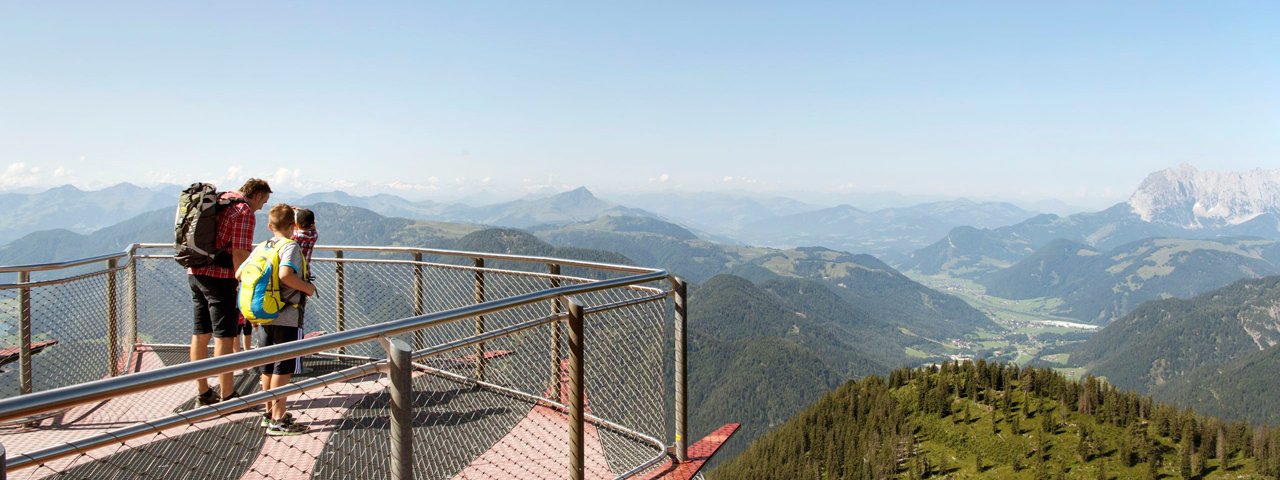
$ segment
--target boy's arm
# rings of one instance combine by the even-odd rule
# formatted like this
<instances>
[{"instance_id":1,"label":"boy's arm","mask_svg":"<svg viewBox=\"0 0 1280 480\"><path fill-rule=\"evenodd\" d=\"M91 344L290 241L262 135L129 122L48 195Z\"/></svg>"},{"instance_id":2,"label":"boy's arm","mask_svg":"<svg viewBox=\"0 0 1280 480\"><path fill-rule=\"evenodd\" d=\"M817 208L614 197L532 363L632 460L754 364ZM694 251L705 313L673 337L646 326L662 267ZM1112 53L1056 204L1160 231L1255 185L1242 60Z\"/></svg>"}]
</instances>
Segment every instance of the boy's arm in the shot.
<instances>
[{"instance_id":1,"label":"boy's arm","mask_svg":"<svg viewBox=\"0 0 1280 480\"><path fill-rule=\"evenodd\" d=\"M316 292L316 287L311 283L304 280L297 275L291 266L281 265L279 276L280 280L287 286L293 289L300 291L308 296L313 296Z\"/></svg>"}]
</instances>

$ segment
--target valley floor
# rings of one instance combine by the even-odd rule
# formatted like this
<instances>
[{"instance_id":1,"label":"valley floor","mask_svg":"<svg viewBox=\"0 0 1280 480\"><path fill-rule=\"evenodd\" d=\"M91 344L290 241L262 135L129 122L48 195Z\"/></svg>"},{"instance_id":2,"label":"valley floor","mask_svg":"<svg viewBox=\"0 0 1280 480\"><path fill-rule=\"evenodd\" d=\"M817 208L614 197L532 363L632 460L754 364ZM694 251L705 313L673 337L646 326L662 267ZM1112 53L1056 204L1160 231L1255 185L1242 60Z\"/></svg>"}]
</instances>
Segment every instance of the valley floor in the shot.
<instances>
[{"instance_id":1,"label":"valley floor","mask_svg":"<svg viewBox=\"0 0 1280 480\"><path fill-rule=\"evenodd\" d=\"M1034 361L1044 366L1052 367L1071 379L1084 374L1084 369L1070 363L1069 353L1060 353L1069 350L1069 346L1083 341L1102 327L1082 323L1075 319L1056 316L1050 313L1061 301L1054 298L1041 298L1025 300L1013 300L987 295L983 286L970 280L942 275L924 275L906 272L911 279L936 290L958 297L988 316L1007 330L1000 332L981 331L966 338L940 339L923 346L917 345L906 354L913 358L944 358L952 360L979 359L1014 362L1024 367Z\"/></svg>"}]
</instances>

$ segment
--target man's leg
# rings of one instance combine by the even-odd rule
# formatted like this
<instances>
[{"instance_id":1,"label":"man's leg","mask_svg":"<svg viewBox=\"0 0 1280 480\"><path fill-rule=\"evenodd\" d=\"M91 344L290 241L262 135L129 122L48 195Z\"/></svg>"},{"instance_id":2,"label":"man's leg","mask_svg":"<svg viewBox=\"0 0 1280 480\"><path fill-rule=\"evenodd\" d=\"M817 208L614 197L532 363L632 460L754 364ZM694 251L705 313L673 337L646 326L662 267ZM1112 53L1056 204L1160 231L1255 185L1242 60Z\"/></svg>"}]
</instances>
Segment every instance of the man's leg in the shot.
<instances>
[{"instance_id":1,"label":"man's leg","mask_svg":"<svg viewBox=\"0 0 1280 480\"><path fill-rule=\"evenodd\" d=\"M208 346L212 333L205 333L192 335L189 357L191 361L201 360L208 357ZM196 380L198 394L204 393L210 388L206 377L202 377Z\"/></svg>"},{"instance_id":2,"label":"man's leg","mask_svg":"<svg viewBox=\"0 0 1280 480\"><path fill-rule=\"evenodd\" d=\"M202 278L192 275L188 275L189 285L192 293L194 326L189 353L189 360L195 361L207 358L209 341L212 335L212 320L208 298L208 288ZM209 390L207 379L203 377L196 380L197 394L202 394Z\"/></svg>"},{"instance_id":3,"label":"man's leg","mask_svg":"<svg viewBox=\"0 0 1280 480\"><path fill-rule=\"evenodd\" d=\"M214 337L214 355L215 357L234 353L234 347L237 337L230 337L222 338ZM234 376L233 372L226 372L218 375L220 388L223 398L225 398L234 392Z\"/></svg>"},{"instance_id":4,"label":"man's leg","mask_svg":"<svg viewBox=\"0 0 1280 480\"><path fill-rule=\"evenodd\" d=\"M216 279L215 285L210 290L209 303L213 326L214 356L220 356L232 353L239 336L238 311L236 307L236 292L237 282L233 279ZM218 374L221 395L224 399L234 393L233 372L229 372Z\"/></svg>"}]
</instances>

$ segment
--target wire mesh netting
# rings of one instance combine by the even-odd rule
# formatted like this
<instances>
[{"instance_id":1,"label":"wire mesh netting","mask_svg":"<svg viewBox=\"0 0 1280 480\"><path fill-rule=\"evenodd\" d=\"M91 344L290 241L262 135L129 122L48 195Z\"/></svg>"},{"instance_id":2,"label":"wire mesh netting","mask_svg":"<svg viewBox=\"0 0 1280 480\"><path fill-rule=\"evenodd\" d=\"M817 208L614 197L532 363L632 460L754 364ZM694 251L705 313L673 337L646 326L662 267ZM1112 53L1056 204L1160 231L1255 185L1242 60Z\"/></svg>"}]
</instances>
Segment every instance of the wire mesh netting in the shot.
<instances>
[{"instance_id":1,"label":"wire mesh netting","mask_svg":"<svg viewBox=\"0 0 1280 480\"><path fill-rule=\"evenodd\" d=\"M10 473L10 478L379 478L390 476L391 395L387 376L369 368L388 356L381 342L363 342L302 358L292 383L306 388L289 396L286 409L306 432L288 436L267 435L262 407L190 421L182 419L197 407L195 385L189 381L72 407L46 418L0 427L0 438L11 458L146 422L170 425L124 441L113 441ZM395 337L419 352L411 377L414 478L563 478L569 470L568 368L569 342L567 307L558 300L546 300L435 325ZM138 257L117 271L93 273L30 289L32 344L55 339L31 357L34 392L104 378L114 369L124 375L189 362L192 318L191 291L184 271L166 257ZM585 457L588 478L611 478L649 466L664 457L663 441L670 438L670 299L665 282L646 286L619 287L578 294L572 299L587 310L584 323ZM360 258L317 258L311 269L319 293L306 302L304 331L311 334L346 330L594 281L585 277L616 278L620 273L569 269L575 276L547 274L546 265L496 261L481 269L461 260L417 262L368 253ZM7 350L19 345L20 290L0 290L0 327ZM21 392L16 361L0 369L0 396L11 397ZM261 391L257 370L235 371L234 388L242 396ZM504 336L430 355L433 347L488 332L504 332Z\"/></svg>"}]
</instances>

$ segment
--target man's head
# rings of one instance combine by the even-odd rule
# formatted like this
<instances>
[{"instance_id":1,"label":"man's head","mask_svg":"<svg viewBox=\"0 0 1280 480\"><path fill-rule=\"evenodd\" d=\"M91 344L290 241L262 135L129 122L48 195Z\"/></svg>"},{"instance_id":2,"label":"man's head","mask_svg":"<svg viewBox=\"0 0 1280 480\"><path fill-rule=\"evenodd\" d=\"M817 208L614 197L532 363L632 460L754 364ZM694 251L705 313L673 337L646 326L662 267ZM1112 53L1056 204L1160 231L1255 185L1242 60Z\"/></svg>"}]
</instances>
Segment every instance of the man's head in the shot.
<instances>
[{"instance_id":1,"label":"man's head","mask_svg":"<svg viewBox=\"0 0 1280 480\"><path fill-rule=\"evenodd\" d=\"M251 178L244 183L240 190L241 194L245 196L251 208L255 211L261 210L268 201L272 191L268 183L264 180L256 178Z\"/></svg>"},{"instance_id":2,"label":"man's head","mask_svg":"<svg viewBox=\"0 0 1280 480\"><path fill-rule=\"evenodd\" d=\"M268 212L269 228L278 235L287 236L292 233L295 223L295 213L293 208L286 204L277 204Z\"/></svg>"},{"instance_id":3,"label":"man's head","mask_svg":"<svg viewBox=\"0 0 1280 480\"><path fill-rule=\"evenodd\" d=\"M312 210L303 208L297 208L295 211L297 228L302 229L309 229L314 227L315 223L315 218Z\"/></svg>"}]
</instances>

